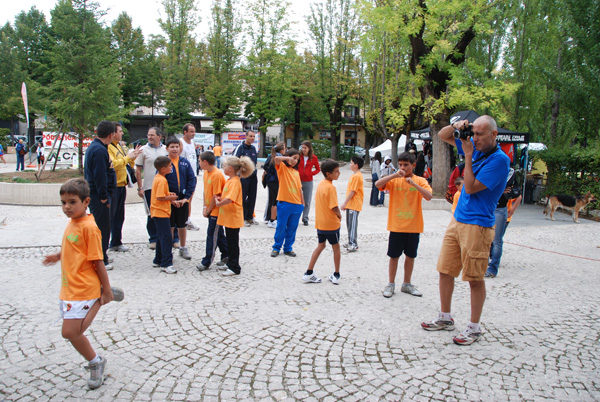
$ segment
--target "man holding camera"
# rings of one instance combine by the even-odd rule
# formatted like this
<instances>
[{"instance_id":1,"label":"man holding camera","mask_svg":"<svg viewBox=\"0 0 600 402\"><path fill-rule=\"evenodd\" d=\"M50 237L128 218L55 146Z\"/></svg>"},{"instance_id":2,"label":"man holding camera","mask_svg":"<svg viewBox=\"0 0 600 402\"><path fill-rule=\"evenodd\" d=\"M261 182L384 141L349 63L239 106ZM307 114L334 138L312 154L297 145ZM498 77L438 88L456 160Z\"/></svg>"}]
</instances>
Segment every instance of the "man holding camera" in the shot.
<instances>
[{"instance_id":1,"label":"man holding camera","mask_svg":"<svg viewBox=\"0 0 600 402\"><path fill-rule=\"evenodd\" d=\"M486 294L484 278L488 264L491 243L494 238L495 210L499 199L505 189L510 163L508 156L500 149L496 140L497 133L497 125L494 119L485 115L476 119L472 125L466 120L461 120L443 128L439 133L440 139L454 146L460 140L465 156L464 180L463 189L455 213L446 231L437 265L440 278L439 284L441 304L441 311L436 319L421 324L422 328L429 331L454 330L454 321L451 315L451 304L455 278L462 272L462 279L469 282L471 294L471 315L470 322L465 330L453 338L454 343L461 345L469 345L479 340L481 336L481 329L479 323Z\"/></svg>"}]
</instances>

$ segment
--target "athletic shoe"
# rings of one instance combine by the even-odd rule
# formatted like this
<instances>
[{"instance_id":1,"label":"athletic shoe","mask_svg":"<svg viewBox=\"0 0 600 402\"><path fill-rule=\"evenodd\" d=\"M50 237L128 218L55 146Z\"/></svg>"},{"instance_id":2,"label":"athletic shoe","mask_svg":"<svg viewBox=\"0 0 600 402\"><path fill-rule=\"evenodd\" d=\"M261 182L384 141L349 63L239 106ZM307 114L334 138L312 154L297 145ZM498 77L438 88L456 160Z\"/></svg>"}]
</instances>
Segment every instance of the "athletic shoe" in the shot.
<instances>
[{"instance_id":1,"label":"athletic shoe","mask_svg":"<svg viewBox=\"0 0 600 402\"><path fill-rule=\"evenodd\" d=\"M358 246L349 246L347 249L348 252L354 252L358 250Z\"/></svg>"},{"instance_id":2,"label":"athletic shoe","mask_svg":"<svg viewBox=\"0 0 600 402\"><path fill-rule=\"evenodd\" d=\"M121 288L117 287L111 287L111 290L113 294L113 301L117 302L121 302L124 298L124 292Z\"/></svg>"},{"instance_id":3,"label":"athletic shoe","mask_svg":"<svg viewBox=\"0 0 600 402\"><path fill-rule=\"evenodd\" d=\"M411 284L402 284L401 288L401 292L409 294L415 296L420 297L423 295L422 294L416 287Z\"/></svg>"},{"instance_id":4,"label":"athletic shoe","mask_svg":"<svg viewBox=\"0 0 600 402\"><path fill-rule=\"evenodd\" d=\"M129 251L129 249L127 246L123 245L117 245L119 246L114 246L109 248L110 251L125 252Z\"/></svg>"},{"instance_id":5,"label":"athletic shoe","mask_svg":"<svg viewBox=\"0 0 600 402\"><path fill-rule=\"evenodd\" d=\"M246 220L244 223L245 228L246 227L250 227L251 225L251 221Z\"/></svg>"},{"instance_id":6,"label":"athletic shoe","mask_svg":"<svg viewBox=\"0 0 600 402\"><path fill-rule=\"evenodd\" d=\"M104 380L104 373L105 367L107 362L105 358L99 356L100 361L98 363L92 364L91 363L87 366L83 367L90 371L90 377L88 381L88 387L91 389L95 389L99 388L102 384Z\"/></svg>"},{"instance_id":7,"label":"athletic shoe","mask_svg":"<svg viewBox=\"0 0 600 402\"><path fill-rule=\"evenodd\" d=\"M240 275L238 274L237 274L233 271L231 269L227 269L227 270L221 273L221 275L226 277Z\"/></svg>"},{"instance_id":8,"label":"athletic shoe","mask_svg":"<svg viewBox=\"0 0 600 402\"><path fill-rule=\"evenodd\" d=\"M304 226L308 226L309 225L308 221L305 221L303 222Z\"/></svg>"},{"instance_id":9,"label":"athletic shoe","mask_svg":"<svg viewBox=\"0 0 600 402\"><path fill-rule=\"evenodd\" d=\"M481 332L473 332L473 330L469 327L466 328L466 329L457 336L456 335L453 339L454 343L458 345L469 345L473 343L478 341L481 337Z\"/></svg>"},{"instance_id":10,"label":"athletic shoe","mask_svg":"<svg viewBox=\"0 0 600 402\"><path fill-rule=\"evenodd\" d=\"M187 247L182 247L179 249L179 253L181 257L187 260L189 260L192 258L188 251Z\"/></svg>"},{"instance_id":11,"label":"athletic shoe","mask_svg":"<svg viewBox=\"0 0 600 402\"><path fill-rule=\"evenodd\" d=\"M226 266L226 265L228 261L228 257L226 257L224 258L215 264L219 267L221 267Z\"/></svg>"},{"instance_id":12,"label":"athletic shoe","mask_svg":"<svg viewBox=\"0 0 600 402\"><path fill-rule=\"evenodd\" d=\"M496 276L497 275L490 273L492 272L487 271L484 276L486 278L495 278Z\"/></svg>"},{"instance_id":13,"label":"athletic shoe","mask_svg":"<svg viewBox=\"0 0 600 402\"><path fill-rule=\"evenodd\" d=\"M283 253L286 255L291 257L295 257L298 255L293 251L288 251Z\"/></svg>"},{"instance_id":14,"label":"athletic shoe","mask_svg":"<svg viewBox=\"0 0 600 402\"><path fill-rule=\"evenodd\" d=\"M204 265L201 263L196 266L197 270L201 272L209 269L209 266Z\"/></svg>"},{"instance_id":15,"label":"athletic shoe","mask_svg":"<svg viewBox=\"0 0 600 402\"><path fill-rule=\"evenodd\" d=\"M308 275L309 274L304 274L302 280L306 283L321 283L321 279L318 277L313 273L314 274Z\"/></svg>"},{"instance_id":16,"label":"athletic shoe","mask_svg":"<svg viewBox=\"0 0 600 402\"><path fill-rule=\"evenodd\" d=\"M340 280L340 277L336 277L333 273L329 276L329 280L335 285L338 285Z\"/></svg>"},{"instance_id":17,"label":"athletic shoe","mask_svg":"<svg viewBox=\"0 0 600 402\"><path fill-rule=\"evenodd\" d=\"M151 265L155 268L159 268L160 267L160 263L154 263Z\"/></svg>"},{"instance_id":18,"label":"athletic shoe","mask_svg":"<svg viewBox=\"0 0 600 402\"><path fill-rule=\"evenodd\" d=\"M270 253L271 257L277 257L279 255L279 251L276 250L272 250L271 255Z\"/></svg>"},{"instance_id":19,"label":"athletic shoe","mask_svg":"<svg viewBox=\"0 0 600 402\"><path fill-rule=\"evenodd\" d=\"M148 244L148 248L152 250L155 250L156 248L156 242L152 242Z\"/></svg>"},{"instance_id":20,"label":"athletic shoe","mask_svg":"<svg viewBox=\"0 0 600 402\"><path fill-rule=\"evenodd\" d=\"M422 329L429 331L435 331L444 330L449 331L455 329L453 318L448 321L442 320L439 317L429 322L425 322L421 323Z\"/></svg>"},{"instance_id":21,"label":"athletic shoe","mask_svg":"<svg viewBox=\"0 0 600 402\"><path fill-rule=\"evenodd\" d=\"M391 298L395 291L395 286L390 285L388 284L385 288L383 292L383 296L387 298Z\"/></svg>"},{"instance_id":22,"label":"athletic shoe","mask_svg":"<svg viewBox=\"0 0 600 402\"><path fill-rule=\"evenodd\" d=\"M113 265L109 263L110 264L105 264L105 268L108 272L109 271L113 270L114 266Z\"/></svg>"},{"instance_id":23,"label":"athletic shoe","mask_svg":"<svg viewBox=\"0 0 600 402\"><path fill-rule=\"evenodd\" d=\"M196 225L190 220L188 220L187 225L187 230L194 231L199 231L200 229L200 227Z\"/></svg>"},{"instance_id":24,"label":"athletic shoe","mask_svg":"<svg viewBox=\"0 0 600 402\"><path fill-rule=\"evenodd\" d=\"M178 242L174 242L173 244L173 248L178 249L180 248L180 243Z\"/></svg>"},{"instance_id":25,"label":"athletic shoe","mask_svg":"<svg viewBox=\"0 0 600 402\"><path fill-rule=\"evenodd\" d=\"M276 229L277 225L277 221L269 221L267 224L268 227L271 228Z\"/></svg>"},{"instance_id":26,"label":"athletic shoe","mask_svg":"<svg viewBox=\"0 0 600 402\"><path fill-rule=\"evenodd\" d=\"M253 225L259 225L259 222L255 220L257 219L252 218L254 219L249 220L249 223Z\"/></svg>"},{"instance_id":27,"label":"athletic shoe","mask_svg":"<svg viewBox=\"0 0 600 402\"><path fill-rule=\"evenodd\" d=\"M160 270L168 274L176 274L177 272L177 271L173 266L167 266L169 267L164 267Z\"/></svg>"}]
</instances>

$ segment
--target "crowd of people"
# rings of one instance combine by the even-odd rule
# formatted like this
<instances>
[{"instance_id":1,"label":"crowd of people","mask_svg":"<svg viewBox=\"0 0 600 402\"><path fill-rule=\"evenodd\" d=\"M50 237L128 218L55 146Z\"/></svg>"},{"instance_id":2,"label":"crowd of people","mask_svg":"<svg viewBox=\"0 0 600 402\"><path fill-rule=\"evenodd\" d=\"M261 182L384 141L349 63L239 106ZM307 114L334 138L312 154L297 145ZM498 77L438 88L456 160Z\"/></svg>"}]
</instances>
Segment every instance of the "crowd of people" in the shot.
<instances>
[{"instance_id":1,"label":"crowd of people","mask_svg":"<svg viewBox=\"0 0 600 402\"><path fill-rule=\"evenodd\" d=\"M143 198L148 210L147 228L150 248L156 250L152 264L167 274L177 273L173 260L173 246L177 234L181 258L192 259L186 247L186 229L190 223L191 202L198 187L195 160L203 172L202 215L208 219L205 254L196 267L200 272L210 269L219 253L216 265L224 277L239 276L242 271L239 242L240 228L257 224L254 213L258 183L257 152L253 145L254 134L251 130L232 155L221 161L221 148L197 153L193 143L194 126L190 124L183 127L183 138L167 137L163 146L161 130L155 127L148 130L148 145L125 151L119 144L122 134L121 126L107 120L97 125L97 135L85 154L85 179L72 179L62 186L60 193L64 213L71 219L65 231L60 252L46 257L45 264L62 261L63 278L60 299L64 336L89 363L90 373L89 388L98 388L102 383L106 359L96 354L84 334L101 305L115 299L122 299L122 291L111 287L107 272L113 268L106 251L127 252L121 240L125 195L121 188L135 180L138 184L138 195ZM462 274L462 279L469 282L471 293L471 318L465 329L452 340L459 345L469 345L481 338L480 319L485 299L485 278L499 262L497 238L504 234L506 214L499 214L497 209L507 209L499 200L510 189L509 160L496 143L497 127L491 116L481 116L472 124L465 120L453 123L439 131L440 138L454 147L460 140L465 156L464 166L453 184L458 186L452 218L445 234L437 265L439 275L440 311L435 319L420 324L427 331L454 330L451 303L455 278ZM327 278L334 286L341 283L340 228L344 211L349 240L343 246L350 252L359 251L358 231L364 196L363 159L355 156L350 161L351 176L347 186L345 199L339 204L335 182L340 176L339 162L328 159L319 164L309 141L304 141L300 150L286 147L284 143L275 144L265 164L262 182L269 194L265 217L267 224L275 229L271 257L276 258L282 253L296 258L293 246L300 221L308 225L313 188L313 177L320 172L323 176L314 194L315 227L318 240L302 279L306 284L323 282L313 269L327 243L333 248L334 269ZM405 255L401 292L418 297L423 295L411 282L420 236L424 229L422 200L432 200L432 190L427 180L415 174L417 158L414 152L403 152L398 157L398 168L376 154L372 167L373 190L371 194L371 205L381 205L383 197L374 191L389 194L388 229L389 280L383 291L383 297L392 297L396 288L396 277L400 256ZM456 140L453 132L472 128L471 138ZM93 217L86 215L88 206Z\"/></svg>"}]
</instances>

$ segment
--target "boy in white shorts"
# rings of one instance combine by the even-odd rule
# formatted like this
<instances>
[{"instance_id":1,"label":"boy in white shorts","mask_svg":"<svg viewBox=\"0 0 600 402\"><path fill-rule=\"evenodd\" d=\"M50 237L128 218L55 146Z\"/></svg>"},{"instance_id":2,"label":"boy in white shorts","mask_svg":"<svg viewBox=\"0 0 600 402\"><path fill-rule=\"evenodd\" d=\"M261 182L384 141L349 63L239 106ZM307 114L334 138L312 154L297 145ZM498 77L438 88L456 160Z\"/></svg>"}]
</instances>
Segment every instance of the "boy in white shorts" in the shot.
<instances>
[{"instance_id":1,"label":"boy in white shorts","mask_svg":"<svg viewBox=\"0 0 600 402\"><path fill-rule=\"evenodd\" d=\"M59 299L60 312L63 319L62 334L89 363L86 368L90 370L89 389L95 389L101 386L103 382L106 359L96 354L84 332L91 324L101 306L113 300L118 301L123 300L123 290L116 288L111 288L107 272L103 260L101 234L92 215L87 215L87 208L90 201L89 195L90 191L86 181L80 178L67 181L60 189L62 208L66 216L71 218L64 232L60 253L45 256L43 263L49 265L61 261L62 278Z\"/></svg>"}]
</instances>

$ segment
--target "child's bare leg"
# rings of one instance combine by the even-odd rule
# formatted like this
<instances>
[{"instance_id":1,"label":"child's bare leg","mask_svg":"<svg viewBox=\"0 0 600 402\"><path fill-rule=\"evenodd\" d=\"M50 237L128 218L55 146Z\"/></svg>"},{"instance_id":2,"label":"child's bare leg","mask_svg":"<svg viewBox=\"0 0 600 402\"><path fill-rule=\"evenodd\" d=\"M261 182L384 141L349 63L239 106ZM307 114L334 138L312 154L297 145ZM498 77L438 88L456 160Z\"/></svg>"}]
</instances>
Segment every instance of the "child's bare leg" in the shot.
<instances>
[{"instance_id":1,"label":"child's bare leg","mask_svg":"<svg viewBox=\"0 0 600 402\"><path fill-rule=\"evenodd\" d=\"M390 258L389 263L389 283L390 283L394 284L398 266L399 258Z\"/></svg>"},{"instance_id":2,"label":"child's bare leg","mask_svg":"<svg viewBox=\"0 0 600 402\"><path fill-rule=\"evenodd\" d=\"M84 334L85 330L89 327L96 315L100 307L99 301L97 301L91 308L89 312L84 319L67 319L63 320L62 332L62 336L69 341L73 346L85 359L89 361L95 358L96 354L88 339Z\"/></svg>"},{"instance_id":3,"label":"child's bare leg","mask_svg":"<svg viewBox=\"0 0 600 402\"><path fill-rule=\"evenodd\" d=\"M185 227L183 228L177 228L181 247L185 247L186 245L186 239L187 231Z\"/></svg>"},{"instance_id":4,"label":"child's bare leg","mask_svg":"<svg viewBox=\"0 0 600 402\"><path fill-rule=\"evenodd\" d=\"M339 242L334 245L332 245L334 261L335 271L335 272L339 274L340 266L341 255Z\"/></svg>"},{"instance_id":5,"label":"child's bare leg","mask_svg":"<svg viewBox=\"0 0 600 402\"><path fill-rule=\"evenodd\" d=\"M404 283L411 283L411 278L414 266L414 264L415 258L405 257L404 270Z\"/></svg>"},{"instance_id":6,"label":"child's bare leg","mask_svg":"<svg viewBox=\"0 0 600 402\"><path fill-rule=\"evenodd\" d=\"M326 243L324 241L323 243L319 243L315 250L314 250L310 260L309 265L307 269L307 271L312 271L320 255L325 248Z\"/></svg>"}]
</instances>

